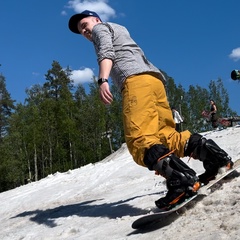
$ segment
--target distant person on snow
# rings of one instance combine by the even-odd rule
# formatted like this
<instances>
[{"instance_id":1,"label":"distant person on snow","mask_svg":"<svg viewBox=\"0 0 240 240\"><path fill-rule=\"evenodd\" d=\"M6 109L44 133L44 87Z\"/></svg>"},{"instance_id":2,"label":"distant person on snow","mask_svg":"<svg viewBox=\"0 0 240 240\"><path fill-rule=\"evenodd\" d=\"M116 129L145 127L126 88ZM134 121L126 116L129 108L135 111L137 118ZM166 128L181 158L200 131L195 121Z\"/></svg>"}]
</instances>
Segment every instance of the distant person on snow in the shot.
<instances>
[{"instance_id":1,"label":"distant person on snow","mask_svg":"<svg viewBox=\"0 0 240 240\"><path fill-rule=\"evenodd\" d=\"M88 10L86 10L81 13L73 15L69 20L68 26L71 31L77 34L80 34L93 43L95 50L99 67L99 77L98 82L101 101L105 104L111 104L113 100L108 81L109 76L121 92L123 103L123 119L125 139L129 150L135 162L140 165L156 171L166 179L168 191L165 197L163 197L156 201L156 205L161 209L169 209L177 202L181 201L187 197L193 195L199 187L199 180L205 184L210 178L214 178L220 167L231 166L233 163L227 153L223 150L213 141L209 140L197 133L191 135L190 131L186 131L179 133L176 131L171 109L168 103L164 86L165 78L161 72L147 59L142 50L132 38L126 28L118 24L107 22L102 22L98 14ZM190 156L201 160L206 170L203 174L197 177L195 172L179 158L185 156Z\"/></svg>"},{"instance_id":2,"label":"distant person on snow","mask_svg":"<svg viewBox=\"0 0 240 240\"><path fill-rule=\"evenodd\" d=\"M177 111L175 107L172 107L173 118L176 125L175 130L176 128L176 131L180 132L180 128L182 122L183 124L183 120L181 116L178 111Z\"/></svg>"},{"instance_id":3,"label":"distant person on snow","mask_svg":"<svg viewBox=\"0 0 240 240\"><path fill-rule=\"evenodd\" d=\"M212 126L215 130L218 126L218 124L217 120L218 122L217 111L217 107L214 100L210 100L210 114L209 112L210 116L210 120L212 124Z\"/></svg>"}]
</instances>

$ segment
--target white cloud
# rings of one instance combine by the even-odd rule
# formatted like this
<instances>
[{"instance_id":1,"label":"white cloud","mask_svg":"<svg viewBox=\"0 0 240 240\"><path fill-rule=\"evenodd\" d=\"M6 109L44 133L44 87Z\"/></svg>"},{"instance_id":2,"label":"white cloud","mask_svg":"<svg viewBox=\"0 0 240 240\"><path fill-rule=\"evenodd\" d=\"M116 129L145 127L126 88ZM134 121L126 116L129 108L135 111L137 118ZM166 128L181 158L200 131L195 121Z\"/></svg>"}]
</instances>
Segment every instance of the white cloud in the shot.
<instances>
[{"instance_id":1,"label":"white cloud","mask_svg":"<svg viewBox=\"0 0 240 240\"><path fill-rule=\"evenodd\" d=\"M85 69L76 70L72 70L71 74L72 72L71 79L73 80L74 84L74 85L86 83L89 83L93 81L94 72L89 68L83 68Z\"/></svg>"},{"instance_id":2,"label":"white cloud","mask_svg":"<svg viewBox=\"0 0 240 240\"><path fill-rule=\"evenodd\" d=\"M240 58L240 47L233 49L230 55L228 56L235 61L238 61Z\"/></svg>"},{"instance_id":3,"label":"white cloud","mask_svg":"<svg viewBox=\"0 0 240 240\"><path fill-rule=\"evenodd\" d=\"M34 76L38 76L41 75L37 72L32 72L32 75Z\"/></svg>"},{"instance_id":4,"label":"white cloud","mask_svg":"<svg viewBox=\"0 0 240 240\"><path fill-rule=\"evenodd\" d=\"M102 21L108 21L110 17L115 17L115 10L108 5L108 0L70 0L72 1L68 1L68 3L67 7L74 10L77 13L79 13L85 10L90 10L98 13Z\"/></svg>"},{"instance_id":5,"label":"white cloud","mask_svg":"<svg viewBox=\"0 0 240 240\"><path fill-rule=\"evenodd\" d=\"M67 14L67 13L64 9L61 13L61 15L66 16Z\"/></svg>"}]
</instances>

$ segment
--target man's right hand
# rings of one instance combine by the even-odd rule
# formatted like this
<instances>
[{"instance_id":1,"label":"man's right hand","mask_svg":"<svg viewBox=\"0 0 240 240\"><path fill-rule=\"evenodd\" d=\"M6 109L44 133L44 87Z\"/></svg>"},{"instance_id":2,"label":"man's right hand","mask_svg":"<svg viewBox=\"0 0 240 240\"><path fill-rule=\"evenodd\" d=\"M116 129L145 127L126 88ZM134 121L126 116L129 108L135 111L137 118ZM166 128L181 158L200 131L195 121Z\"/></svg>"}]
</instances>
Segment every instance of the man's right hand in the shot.
<instances>
[{"instance_id":1,"label":"man's right hand","mask_svg":"<svg viewBox=\"0 0 240 240\"><path fill-rule=\"evenodd\" d=\"M113 102L113 97L111 93L109 88L109 84L106 82L105 82L101 84L99 88L100 96L101 101L105 104L111 104L112 100Z\"/></svg>"}]
</instances>

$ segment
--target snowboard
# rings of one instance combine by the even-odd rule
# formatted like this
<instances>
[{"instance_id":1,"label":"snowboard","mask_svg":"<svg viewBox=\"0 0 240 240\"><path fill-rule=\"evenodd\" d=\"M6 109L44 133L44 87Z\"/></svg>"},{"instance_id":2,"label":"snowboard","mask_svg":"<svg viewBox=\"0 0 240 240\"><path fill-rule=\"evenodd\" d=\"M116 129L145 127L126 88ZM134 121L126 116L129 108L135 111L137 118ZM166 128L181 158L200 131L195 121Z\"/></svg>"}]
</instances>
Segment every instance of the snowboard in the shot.
<instances>
[{"instance_id":1,"label":"snowboard","mask_svg":"<svg viewBox=\"0 0 240 240\"><path fill-rule=\"evenodd\" d=\"M174 213L176 213L182 208L186 206L191 203L194 199L196 200L200 199L200 200L205 196L209 194L209 191L214 185L227 176L232 173L239 168L240 168L240 159L239 159L234 162L233 168L223 173L217 175L215 179L210 181L207 185L202 186L198 191L197 194L187 199L181 203L178 204L169 210L164 211L158 210L158 212L156 212L150 213L139 218L132 223L132 228L135 229L139 229L153 223L158 222L164 219L168 216Z\"/></svg>"}]
</instances>

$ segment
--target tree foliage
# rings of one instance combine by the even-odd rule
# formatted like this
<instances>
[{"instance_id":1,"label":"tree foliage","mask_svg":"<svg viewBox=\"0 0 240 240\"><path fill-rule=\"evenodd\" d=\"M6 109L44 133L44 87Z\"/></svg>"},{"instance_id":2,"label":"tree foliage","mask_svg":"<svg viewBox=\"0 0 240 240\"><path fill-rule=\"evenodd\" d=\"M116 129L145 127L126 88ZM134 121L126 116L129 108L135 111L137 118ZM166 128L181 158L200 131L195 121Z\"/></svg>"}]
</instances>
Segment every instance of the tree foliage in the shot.
<instances>
[{"instance_id":1,"label":"tree foliage","mask_svg":"<svg viewBox=\"0 0 240 240\"><path fill-rule=\"evenodd\" d=\"M124 137L122 121L122 106L121 93L111 84L111 91L114 97L113 103L106 107L99 99L99 91L97 81L93 75L93 81L89 84L87 93L83 85L73 86L71 79L71 71L68 67L65 71L57 61L53 61L51 68L47 72L45 76L46 81L43 85L37 84L26 90L26 98L24 102L15 104L7 90L4 76L0 75L0 152L1 156L0 167L0 191L4 191L26 183L30 181L36 181L58 171L61 172L99 161L121 146L124 141ZM229 98L221 79L209 82L209 89L191 85L187 91L179 83L178 87L172 78L165 73L167 79L166 88L169 104L176 107L184 117L184 128L194 132L201 132L210 129L210 124L205 124L201 115L201 111L209 107L209 99L214 99L217 103L219 116L233 116L237 114L229 108Z\"/></svg>"}]
</instances>

